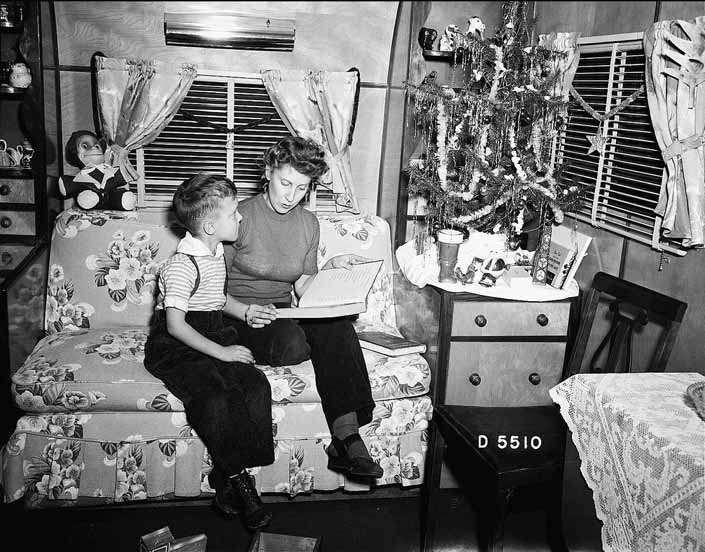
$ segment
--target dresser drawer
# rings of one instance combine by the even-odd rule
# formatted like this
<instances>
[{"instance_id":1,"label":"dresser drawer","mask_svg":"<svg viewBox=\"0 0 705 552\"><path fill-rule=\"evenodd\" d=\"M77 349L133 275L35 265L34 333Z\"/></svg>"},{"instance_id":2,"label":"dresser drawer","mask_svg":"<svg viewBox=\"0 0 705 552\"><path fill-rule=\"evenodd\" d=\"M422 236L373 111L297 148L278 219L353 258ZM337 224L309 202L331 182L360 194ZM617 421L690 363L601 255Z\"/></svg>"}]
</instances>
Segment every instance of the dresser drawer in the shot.
<instances>
[{"instance_id":1,"label":"dresser drawer","mask_svg":"<svg viewBox=\"0 0 705 552\"><path fill-rule=\"evenodd\" d=\"M0 210L0 235L35 235L36 231L35 219L35 215L34 211L22 211Z\"/></svg>"},{"instance_id":2,"label":"dresser drawer","mask_svg":"<svg viewBox=\"0 0 705 552\"><path fill-rule=\"evenodd\" d=\"M547 391L561 381L566 342L451 342L449 356L445 403L455 405L492 406L531 406L553 404Z\"/></svg>"},{"instance_id":3,"label":"dresser drawer","mask_svg":"<svg viewBox=\"0 0 705 552\"><path fill-rule=\"evenodd\" d=\"M30 179L12 178L0 178L0 203L19 203L34 204L35 200L34 189L34 181Z\"/></svg>"},{"instance_id":4,"label":"dresser drawer","mask_svg":"<svg viewBox=\"0 0 705 552\"><path fill-rule=\"evenodd\" d=\"M455 301L451 332L451 336L562 336L567 334L570 309L570 302L541 302L537 303L502 301Z\"/></svg>"}]
</instances>

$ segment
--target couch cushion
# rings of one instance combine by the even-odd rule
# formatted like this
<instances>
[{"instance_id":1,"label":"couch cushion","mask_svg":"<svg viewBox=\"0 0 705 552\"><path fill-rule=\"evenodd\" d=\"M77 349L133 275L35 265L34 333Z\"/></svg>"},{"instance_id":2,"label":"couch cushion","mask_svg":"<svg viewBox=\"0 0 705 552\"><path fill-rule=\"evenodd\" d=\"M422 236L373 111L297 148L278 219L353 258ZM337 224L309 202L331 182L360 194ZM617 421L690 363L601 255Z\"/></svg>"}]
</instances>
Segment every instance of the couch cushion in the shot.
<instances>
[{"instance_id":1,"label":"couch cushion","mask_svg":"<svg viewBox=\"0 0 705 552\"><path fill-rule=\"evenodd\" d=\"M111 329L66 330L43 338L22 366L12 377L12 388L16 404L25 412L120 411L184 411L181 402L168 392L161 381L147 372L143 364L147 327L122 326ZM418 353L394 358L364 349L374 400L382 400L421 396L429 391L430 371L425 360ZM311 362L306 361L298 365L274 368L261 365L271 384L273 403L320 403Z\"/></svg>"}]
</instances>

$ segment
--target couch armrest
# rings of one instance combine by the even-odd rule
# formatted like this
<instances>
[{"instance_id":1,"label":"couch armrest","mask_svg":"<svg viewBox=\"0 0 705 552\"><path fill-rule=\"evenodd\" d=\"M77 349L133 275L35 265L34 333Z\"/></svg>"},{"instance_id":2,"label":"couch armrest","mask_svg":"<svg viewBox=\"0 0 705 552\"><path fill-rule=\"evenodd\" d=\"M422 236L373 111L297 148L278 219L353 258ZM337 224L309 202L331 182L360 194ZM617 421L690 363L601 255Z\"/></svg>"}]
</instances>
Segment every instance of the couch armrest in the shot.
<instances>
[{"instance_id":1,"label":"couch armrest","mask_svg":"<svg viewBox=\"0 0 705 552\"><path fill-rule=\"evenodd\" d=\"M2 366L9 368L6 374L10 375L16 371L34 347L38 340L44 336L44 321L49 252L49 243L40 241L9 276L0 284L0 346Z\"/></svg>"}]
</instances>

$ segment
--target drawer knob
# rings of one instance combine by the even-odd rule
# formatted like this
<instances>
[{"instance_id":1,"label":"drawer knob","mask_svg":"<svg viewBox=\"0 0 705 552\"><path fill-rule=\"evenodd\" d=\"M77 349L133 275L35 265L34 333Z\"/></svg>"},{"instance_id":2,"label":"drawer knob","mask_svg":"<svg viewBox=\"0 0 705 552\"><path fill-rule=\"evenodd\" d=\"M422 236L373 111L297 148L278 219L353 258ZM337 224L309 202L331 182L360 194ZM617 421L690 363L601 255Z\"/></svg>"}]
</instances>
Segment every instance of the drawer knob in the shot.
<instances>
[{"instance_id":1,"label":"drawer knob","mask_svg":"<svg viewBox=\"0 0 705 552\"><path fill-rule=\"evenodd\" d=\"M5 195L9 195L11 190L9 186L5 184L4 183L1 187L0 185L0 195L7 196Z\"/></svg>"},{"instance_id":2,"label":"drawer knob","mask_svg":"<svg viewBox=\"0 0 705 552\"><path fill-rule=\"evenodd\" d=\"M469 380L472 385L476 386L480 385L481 381L481 378L479 374L475 373L474 373L470 375Z\"/></svg>"},{"instance_id":3,"label":"drawer knob","mask_svg":"<svg viewBox=\"0 0 705 552\"><path fill-rule=\"evenodd\" d=\"M485 316L481 314L475 317L475 322L478 327L483 327L487 324L487 320Z\"/></svg>"},{"instance_id":4,"label":"drawer knob","mask_svg":"<svg viewBox=\"0 0 705 552\"><path fill-rule=\"evenodd\" d=\"M541 378L539 374L537 373L531 373L528 378L530 383L533 385L537 385L541 382Z\"/></svg>"},{"instance_id":5,"label":"drawer knob","mask_svg":"<svg viewBox=\"0 0 705 552\"><path fill-rule=\"evenodd\" d=\"M7 252L3 252L0 256L0 263L2 263L2 265L9 265L12 263L13 257L11 253Z\"/></svg>"},{"instance_id":6,"label":"drawer knob","mask_svg":"<svg viewBox=\"0 0 705 552\"><path fill-rule=\"evenodd\" d=\"M9 228L12 224L12 220L8 217L4 217L0 218L0 226L3 228Z\"/></svg>"},{"instance_id":7,"label":"drawer knob","mask_svg":"<svg viewBox=\"0 0 705 552\"><path fill-rule=\"evenodd\" d=\"M547 325L549 321L548 317L544 314L543 313L538 315L536 319L537 323L541 326L545 326Z\"/></svg>"}]
</instances>

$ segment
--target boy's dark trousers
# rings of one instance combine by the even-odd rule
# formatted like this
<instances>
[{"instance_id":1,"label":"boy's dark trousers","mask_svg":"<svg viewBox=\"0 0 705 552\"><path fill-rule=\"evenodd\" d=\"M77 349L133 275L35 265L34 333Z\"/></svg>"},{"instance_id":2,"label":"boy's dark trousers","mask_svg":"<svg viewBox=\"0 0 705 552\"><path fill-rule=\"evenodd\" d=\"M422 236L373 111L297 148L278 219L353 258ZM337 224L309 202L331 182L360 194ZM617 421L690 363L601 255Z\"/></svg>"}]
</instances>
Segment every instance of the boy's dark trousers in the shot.
<instances>
[{"instance_id":1,"label":"boy's dark trousers","mask_svg":"<svg viewBox=\"0 0 705 552\"><path fill-rule=\"evenodd\" d=\"M167 333L164 311L156 311L145 349L145 366L151 374L161 379L169 390L184 403L187 420L207 448L217 474L229 476L240 473L244 468L271 464L274 460L271 408L271 388L264 374L253 365L233 362L223 362L192 349ZM186 321L201 334L222 345L238 344L237 333L232 327L223 327L222 311L192 312L186 313Z\"/></svg>"}]
</instances>

